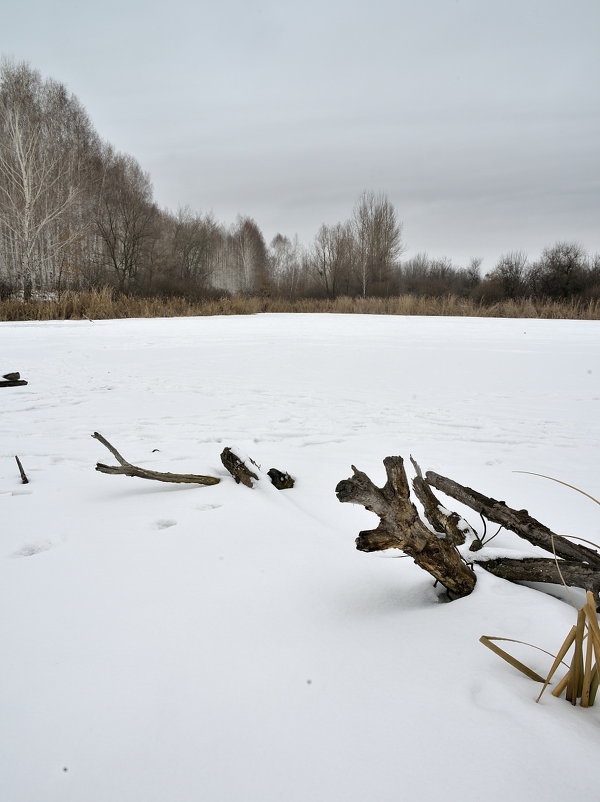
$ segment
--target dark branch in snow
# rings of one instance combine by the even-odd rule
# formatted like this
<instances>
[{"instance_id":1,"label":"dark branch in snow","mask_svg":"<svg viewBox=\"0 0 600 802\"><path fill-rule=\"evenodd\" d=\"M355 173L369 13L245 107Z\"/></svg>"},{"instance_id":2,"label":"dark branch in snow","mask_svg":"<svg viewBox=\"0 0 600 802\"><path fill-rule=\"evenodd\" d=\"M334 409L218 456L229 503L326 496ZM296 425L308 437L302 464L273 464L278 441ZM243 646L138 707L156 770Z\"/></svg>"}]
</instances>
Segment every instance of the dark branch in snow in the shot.
<instances>
[{"instance_id":1,"label":"dark branch in snow","mask_svg":"<svg viewBox=\"0 0 600 802\"><path fill-rule=\"evenodd\" d=\"M113 455L120 464L119 466L109 466L102 463L97 463L96 470L103 473L115 475L123 475L171 483L185 483L190 484L213 485L219 483L220 479L215 477L202 475L169 473L145 469L131 464L101 435L97 431L91 436L102 443Z\"/></svg>"}]
</instances>

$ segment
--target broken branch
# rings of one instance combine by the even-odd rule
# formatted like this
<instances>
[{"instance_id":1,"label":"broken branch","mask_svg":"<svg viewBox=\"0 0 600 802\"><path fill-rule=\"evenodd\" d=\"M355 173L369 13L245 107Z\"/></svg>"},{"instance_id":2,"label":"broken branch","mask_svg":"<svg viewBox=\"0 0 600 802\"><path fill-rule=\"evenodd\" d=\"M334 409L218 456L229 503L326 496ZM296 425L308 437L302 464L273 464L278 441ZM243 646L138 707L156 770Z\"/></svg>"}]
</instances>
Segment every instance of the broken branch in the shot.
<instances>
[{"instance_id":1,"label":"broken branch","mask_svg":"<svg viewBox=\"0 0 600 802\"><path fill-rule=\"evenodd\" d=\"M98 432L93 432L92 437L102 443L115 457L120 464L119 466L109 466L102 463L97 463L96 470L103 473L116 475L117 474L171 483L182 483L208 485L213 485L219 483L220 479L215 477L202 475L169 473L145 469L131 464Z\"/></svg>"}]
</instances>

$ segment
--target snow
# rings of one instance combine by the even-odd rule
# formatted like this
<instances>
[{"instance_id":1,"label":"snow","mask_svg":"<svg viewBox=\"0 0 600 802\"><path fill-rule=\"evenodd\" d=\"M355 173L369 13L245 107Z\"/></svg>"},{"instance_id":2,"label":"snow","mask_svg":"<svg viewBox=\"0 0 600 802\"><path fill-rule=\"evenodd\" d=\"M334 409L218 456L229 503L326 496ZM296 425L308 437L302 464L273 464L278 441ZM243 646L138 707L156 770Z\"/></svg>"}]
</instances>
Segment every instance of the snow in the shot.
<instances>
[{"instance_id":1,"label":"snow","mask_svg":"<svg viewBox=\"0 0 600 802\"><path fill-rule=\"evenodd\" d=\"M473 596L447 604L426 573L396 551L364 555L353 547L358 531L378 524L365 509L337 501L333 488L357 466L382 485L385 455L414 456L423 470L434 470L523 509L558 531L600 542L600 516L594 502L563 486L516 470L554 475L597 496L600 397L599 322L310 315L0 324L0 372L20 371L28 386L0 390L0 787L7 802L237 802L241 800L314 802L415 799L478 800L592 798L600 780L597 756L600 704L585 711L547 693L537 706L538 687L478 643L481 634L522 639L555 653L572 625L581 594L570 590L567 601L478 572ZM99 430L130 462L157 470L213 474L223 479L216 487L170 485L94 472L96 461L114 464L113 457L90 434ZM288 470L296 479L295 489L277 492L264 478L252 490L235 484L220 464L219 453L228 444L251 456L261 467ZM493 542L493 554L534 553L519 538L503 532ZM513 654L540 673L547 673L552 658L511 643ZM481 533L479 517L443 497L443 504L461 513ZM31 484L21 485L13 455L20 457Z\"/></svg>"}]
</instances>

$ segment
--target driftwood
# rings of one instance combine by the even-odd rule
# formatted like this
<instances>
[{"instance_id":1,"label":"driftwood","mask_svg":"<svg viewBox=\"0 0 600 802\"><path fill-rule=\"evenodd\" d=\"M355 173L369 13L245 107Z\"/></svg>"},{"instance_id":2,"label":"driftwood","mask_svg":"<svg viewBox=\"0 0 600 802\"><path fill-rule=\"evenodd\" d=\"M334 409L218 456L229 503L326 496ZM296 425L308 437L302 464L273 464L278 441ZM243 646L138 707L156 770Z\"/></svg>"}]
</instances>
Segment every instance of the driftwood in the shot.
<instances>
[{"instance_id":1,"label":"driftwood","mask_svg":"<svg viewBox=\"0 0 600 802\"><path fill-rule=\"evenodd\" d=\"M553 532L547 527L529 515L528 510L516 510L507 506L505 502L495 500L439 474L429 471L425 478L427 483L482 515L490 521L494 522L514 532L531 543L564 559L586 562L600 570L600 553L575 543Z\"/></svg>"},{"instance_id":2,"label":"driftwood","mask_svg":"<svg viewBox=\"0 0 600 802\"><path fill-rule=\"evenodd\" d=\"M423 478L421 468L411 456L411 462L417 474L412 483L415 494L423 506L425 516L436 532L444 535L453 545L461 545L465 543L467 534L477 538L476 534L469 524L455 512L450 512L444 508L434 494L430 487Z\"/></svg>"},{"instance_id":3,"label":"driftwood","mask_svg":"<svg viewBox=\"0 0 600 802\"><path fill-rule=\"evenodd\" d=\"M243 460L239 457L227 446L222 452L220 456L223 465L233 477L237 484L241 483L249 488L253 488L253 480L258 481L259 477L247 467Z\"/></svg>"},{"instance_id":4,"label":"driftwood","mask_svg":"<svg viewBox=\"0 0 600 802\"><path fill-rule=\"evenodd\" d=\"M339 501L360 504L380 517L380 523L376 529L360 532L356 542L357 549L366 552L395 548L400 549L413 558L416 563L443 584L451 594L460 597L466 596L475 588L476 576L459 554L451 538L440 537L433 533L421 519L410 499L410 492L402 458L398 456L383 459L388 481L383 488L376 487L366 474L352 466L354 476L337 484L336 494Z\"/></svg>"},{"instance_id":5,"label":"driftwood","mask_svg":"<svg viewBox=\"0 0 600 802\"><path fill-rule=\"evenodd\" d=\"M472 562L495 575L509 580L561 584L582 588L600 598L600 553L557 534L531 516L527 510L515 510L496 500L433 472L427 472L424 479L417 463L411 458L416 474L412 487L423 508L427 519L438 535L434 534L419 517L411 501L402 459L398 457L388 457L383 461L389 478L384 488L378 489L366 475L353 467L354 477L338 484L336 493L339 500L361 504L379 516L381 521L377 529L359 533L356 543L358 550L371 551L398 548L404 551L455 595L464 596L472 591L476 581L475 575L460 556L456 548L470 537L479 550L483 543L473 528L456 513L445 509L432 491L432 486L474 510L483 517L512 531L532 544L551 553L549 558L504 558L486 559L484 553Z\"/></svg>"},{"instance_id":6,"label":"driftwood","mask_svg":"<svg viewBox=\"0 0 600 802\"><path fill-rule=\"evenodd\" d=\"M119 464L119 466L109 466L102 463L97 463L96 470L106 474L123 475L171 483L180 483L210 485L214 485L220 482L219 478L209 476L189 474L179 474L166 472L162 472L141 468L130 463L98 432L94 432L92 437L102 443L113 455Z\"/></svg>"},{"instance_id":7,"label":"driftwood","mask_svg":"<svg viewBox=\"0 0 600 802\"><path fill-rule=\"evenodd\" d=\"M294 487L295 481L289 473L281 471L275 468L272 468L267 471L267 474L270 478L273 485L279 490L290 489Z\"/></svg>"},{"instance_id":8,"label":"driftwood","mask_svg":"<svg viewBox=\"0 0 600 802\"><path fill-rule=\"evenodd\" d=\"M18 456L14 456L20 473L22 484L28 484L29 480L25 472L21 462Z\"/></svg>"},{"instance_id":9,"label":"driftwood","mask_svg":"<svg viewBox=\"0 0 600 802\"><path fill-rule=\"evenodd\" d=\"M235 480L237 484L241 483L250 488L254 486L254 481L259 481L259 476L246 465L245 462L228 447L223 450L220 456L222 463ZM272 483L279 490L294 488L295 480L288 473L275 468L270 468L267 473ZM251 458L251 462L258 468L258 467Z\"/></svg>"},{"instance_id":10,"label":"driftwood","mask_svg":"<svg viewBox=\"0 0 600 802\"><path fill-rule=\"evenodd\" d=\"M480 559L477 564L496 576L512 581L520 581L562 584L573 587L583 588L593 592L597 597L600 592L600 571L596 568L584 563L570 560L557 560L545 558L526 558L522 559L506 558L497 558L489 560Z\"/></svg>"},{"instance_id":11,"label":"driftwood","mask_svg":"<svg viewBox=\"0 0 600 802\"><path fill-rule=\"evenodd\" d=\"M21 380L19 372L11 372L3 375L3 379L0 383L0 387L6 387L21 386L29 384L26 380Z\"/></svg>"}]
</instances>

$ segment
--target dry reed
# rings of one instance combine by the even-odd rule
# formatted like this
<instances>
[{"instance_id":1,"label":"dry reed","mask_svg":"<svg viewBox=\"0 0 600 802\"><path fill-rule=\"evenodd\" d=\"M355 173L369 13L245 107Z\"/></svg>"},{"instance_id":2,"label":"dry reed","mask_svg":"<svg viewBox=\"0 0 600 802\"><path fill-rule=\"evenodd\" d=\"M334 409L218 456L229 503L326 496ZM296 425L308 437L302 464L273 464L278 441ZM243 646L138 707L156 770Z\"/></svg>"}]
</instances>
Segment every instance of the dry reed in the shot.
<instances>
[{"instance_id":1,"label":"dry reed","mask_svg":"<svg viewBox=\"0 0 600 802\"><path fill-rule=\"evenodd\" d=\"M256 314L261 313L315 313L426 316L529 318L600 320L600 300L540 301L531 299L507 300L488 305L481 302L450 295L439 297L404 295L385 298L340 297L333 300L308 298L293 300L274 297L238 296L196 301L180 297L140 297L120 295L109 289L80 292L66 292L56 299L23 301L19 299L7 299L0 301L0 321L9 321L143 318Z\"/></svg>"}]
</instances>

